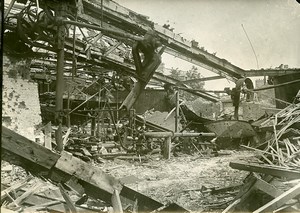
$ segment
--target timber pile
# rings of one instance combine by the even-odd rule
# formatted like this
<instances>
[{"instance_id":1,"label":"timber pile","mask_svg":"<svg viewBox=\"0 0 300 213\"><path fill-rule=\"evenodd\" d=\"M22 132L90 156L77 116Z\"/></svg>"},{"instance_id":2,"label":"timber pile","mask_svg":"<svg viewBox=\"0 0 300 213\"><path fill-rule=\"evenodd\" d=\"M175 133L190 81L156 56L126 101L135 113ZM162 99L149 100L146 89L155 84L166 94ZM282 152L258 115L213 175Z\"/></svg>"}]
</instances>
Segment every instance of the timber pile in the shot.
<instances>
[{"instance_id":1,"label":"timber pile","mask_svg":"<svg viewBox=\"0 0 300 213\"><path fill-rule=\"evenodd\" d=\"M271 126L273 131L271 138L257 148L254 148L243 146L252 150L256 151L260 158L254 164L252 159L246 162L231 162L230 165L233 168L251 172L244 182L245 182L239 193L231 204L223 212L236 211L253 211L257 213L268 211L291 211L295 212L300 210L300 203L299 201L300 195L300 133L299 129L300 123L300 103L297 104L292 104L260 124L260 127L270 129ZM266 147L262 150L258 148L264 146Z\"/></svg>"},{"instance_id":2,"label":"timber pile","mask_svg":"<svg viewBox=\"0 0 300 213\"><path fill-rule=\"evenodd\" d=\"M89 135L77 134L74 134L70 135L70 141L65 148L65 150L70 152L74 155L86 161L90 161L91 159L95 159L100 156L104 157L105 159L105 155L109 153L117 153L121 154L119 150L119 145L113 141L109 141L103 142L96 138Z\"/></svg>"},{"instance_id":3,"label":"timber pile","mask_svg":"<svg viewBox=\"0 0 300 213\"><path fill-rule=\"evenodd\" d=\"M253 150L257 151L267 164L274 165L282 166L287 168L291 168L300 169L300 107L300 103L290 105L286 108L280 111L262 123L261 122L260 128L266 128L271 126L273 130L273 134L271 138L265 142L266 148L262 151L258 149Z\"/></svg>"},{"instance_id":4,"label":"timber pile","mask_svg":"<svg viewBox=\"0 0 300 213\"><path fill-rule=\"evenodd\" d=\"M1 184L1 212L9 212L9 211L22 213L23 212L70 212L68 211L75 212L102 212L113 211L112 206L105 202L100 202L97 200L87 196L87 195L78 191L73 190L70 182L66 184L59 184L57 186L46 180L43 180L30 175L12 184Z\"/></svg>"},{"instance_id":5,"label":"timber pile","mask_svg":"<svg viewBox=\"0 0 300 213\"><path fill-rule=\"evenodd\" d=\"M124 185L117 179L101 170L99 167L87 163L75 157L70 153L64 151L59 154L52 151L2 126L1 146L2 148L2 159L16 165L23 167L26 171L31 173L46 180L50 180L58 186L65 203L72 213L81 210L76 207L76 198L72 198L72 193L79 194L80 198L85 199L84 194L100 202L105 202L107 207L112 206L115 212L122 212L128 208L136 212L137 205L140 212L151 211L161 208L169 207ZM17 210L21 206L15 200L22 201L30 195L31 195L41 188L39 181L33 185L20 197L11 198L7 195L12 203L7 203L8 205L12 204L13 210ZM186 210L178 206L177 210L182 212ZM46 199L43 204L44 206L48 203ZM10 192L4 192L4 194L10 194ZM57 199L49 201L49 202L58 200ZM84 199L82 202L87 203ZM66 190L70 191L70 195ZM61 212L67 212L65 210Z\"/></svg>"}]
</instances>

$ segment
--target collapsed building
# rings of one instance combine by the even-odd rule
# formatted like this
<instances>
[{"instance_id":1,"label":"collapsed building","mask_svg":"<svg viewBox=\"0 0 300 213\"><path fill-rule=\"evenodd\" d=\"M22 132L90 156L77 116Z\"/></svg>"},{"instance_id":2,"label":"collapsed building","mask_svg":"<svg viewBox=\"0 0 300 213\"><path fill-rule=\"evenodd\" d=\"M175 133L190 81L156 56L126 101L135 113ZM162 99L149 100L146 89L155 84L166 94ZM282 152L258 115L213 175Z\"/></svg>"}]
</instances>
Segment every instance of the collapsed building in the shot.
<instances>
[{"instance_id":1,"label":"collapsed building","mask_svg":"<svg viewBox=\"0 0 300 213\"><path fill-rule=\"evenodd\" d=\"M259 154L254 162L231 162L230 167L250 172L243 185L230 202L223 203L223 211L248 211L299 210L300 178L299 165L299 135L300 109L299 100L300 76L299 69L280 68L276 69L244 70L198 47L197 42L187 40L167 28L153 23L146 17L109 0L102 1L84 0L62 2L45 0L36 1L12 0L9 4L5 4L3 46L2 136L2 160L18 165L33 175L50 181L59 187L63 200L45 199L44 204L34 192L38 187L28 189L22 194L20 190L32 177L1 190L2 207L16 211L45 209L63 212L67 209L55 206L63 204L73 212L85 211L81 205L86 197L106 203L102 206L112 206L114 212L133 211L147 211L184 212L189 210L175 203L164 204L123 184L120 180L108 174L93 164L108 159L142 161L154 153L159 153L167 160L181 152L209 157L218 155L220 148L241 146ZM160 55L169 54L216 73L213 77L180 81L157 71L161 61ZM221 79L233 81L236 85L233 89L211 92L191 87L188 83ZM268 76L270 85L255 88L250 76ZM184 92L198 98L191 102L184 101L179 95ZM81 197L75 204L66 191L74 191ZM210 191L215 193L234 189L228 187ZM219 98L218 93L228 94L227 99ZM260 97L269 97L268 103L262 103ZM27 198L32 194L32 199Z\"/></svg>"}]
</instances>

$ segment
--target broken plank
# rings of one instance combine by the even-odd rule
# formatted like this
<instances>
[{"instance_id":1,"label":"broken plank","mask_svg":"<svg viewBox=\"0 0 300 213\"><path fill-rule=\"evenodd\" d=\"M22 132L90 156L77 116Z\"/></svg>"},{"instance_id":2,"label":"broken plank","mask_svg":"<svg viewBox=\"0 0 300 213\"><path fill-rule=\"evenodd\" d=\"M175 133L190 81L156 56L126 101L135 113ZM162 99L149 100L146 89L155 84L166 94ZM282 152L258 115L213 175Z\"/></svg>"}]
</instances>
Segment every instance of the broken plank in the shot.
<instances>
[{"instance_id":1,"label":"broken plank","mask_svg":"<svg viewBox=\"0 0 300 213\"><path fill-rule=\"evenodd\" d=\"M73 203L73 202L67 193L64 189L62 185L59 182L59 188L63 197L65 200L68 207L72 213L77 213L77 210L74 204Z\"/></svg>"},{"instance_id":2,"label":"broken plank","mask_svg":"<svg viewBox=\"0 0 300 213\"><path fill-rule=\"evenodd\" d=\"M290 169L282 167L268 165L264 165L247 163L242 163L230 162L230 164L229 164L231 168L242 170L253 172L261 173L270 175L278 177L285 177L288 179L299 179L300 177L300 171L298 171L294 169Z\"/></svg>"},{"instance_id":3,"label":"broken plank","mask_svg":"<svg viewBox=\"0 0 300 213\"><path fill-rule=\"evenodd\" d=\"M66 212L68 209L66 203L58 189L57 190L47 189L46 191L35 193L24 202L24 204L31 206L27 208L36 208L41 210L43 206L44 207L51 212ZM77 207L78 211L83 212L85 212L85 209L81 208L82 207ZM24 190L21 189L17 194L24 193Z\"/></svg>"},{"instance_id":4,"label":"broken plank","mask_svg":"<svg viewBox=\"0 0 300 213\"><path fill-rule=\"evenodd\" d=\"M60 201L50 201L39 205L28 207L23 210L25 212L34 212L45 209L46 208L53 205L59 204L62 202Z\"/></svg>"},{"instance_id":5,"label":"broken plank","mask_svg":"<svg viewBox=\"0 0 300 213\"><path fill-rule=\"evenodd\" d=\"M85 148L81 148L82 152L83 150L84 155L91 157L92 157L92 154Z\"/></svg>"},{"instance_id":6,"label":"broken plank","mask_svg":"<svg viewBox=\"0 0 300 213\"><path fill-rule=\"evenodd\" d=\"M56 168L77 178L87 182L104 191L110 193L108 194L113 194L115 188L120 190L122 187L121 183L118 180L111 176L103 172L101 169L87 163L75 157L70 153L63 151L55 166L55 168Z\"/></svg>"},{"instance_id":7,"label":"broken plank","mask_svg":"<svg viewBox=\"0 0 300 213\"><path fill-rule=\"evenodd\" d=\"M132 209L132 213L137 213L138 211L138 200L136 199L133 205Z\"/></svg>"},{"instance_id":8,"label":"broken plank","mask_svg":"<svg viewBox=\"0 0 300 213\"><path fill-rule=\"evenodd\" d=\"M285 192L281 190L276 188L276 187L269 183L264 180L260 179L262 178L257 178L256 182L254 186L257 189L269 195L274 198L279 196ZM292 212L297 210L296 209L292 207L286 207L288 211ZM294 202L296 200L291 200L291 202ZM290 204L290 202L289 202L286 204Z\"/></svg>"},{"instance_id":9,"label":"broken plank","mask_svg":"<svg viewBox=\"0 0 300 213\"><path fill-rule=\"evenodd\" d=\"M2 139L1 143L2 149L4 149L10 151L10 152L37 164L44 167L48 169L52 168L58 159L59 155L44 147L34 142L15 132L3 126L2 127L2 135L1 139Z\"/></svg>"},{"instance_id":10,"label":"broken plank","mask_svg":"<svg viewBox=\"0 0 300 213\"><path fill-rule=\"evenodd\" d=\"M1 191L1 200L3 200L7 195L9 193L14 190L17 190L23 187L27 184L27 182L33 178L32 176L28 176L26 179L22 180L21 180L8 188L5 188L7 189Z\"/></svg>"},{"instance_id":11,"label":"broken plank","mask_svg":"<svg viewBox=\"0 0 300 213\"><path fill-rule=\"evenodd\" d=\"M263 180L258 178L256 181L255 186L256 188L273 197L273 198L278 196L282 194L283 192L272 185Z\"/></svg>"},{"instance_id":12,"label":"broken plank","mask_svg":"<svg viewBox=\"0 0 300 213\"><path fill-rule=\"evenodd\" d=\"M69 136L71 132L71 128L68 128L67 132L63 137L63 146L66 146L68 139Z\"/></svg>"},{"instance_id":13,"label":"broken plank","mask_svg":"<svg viewBox=\"0 0 300 213\"><path fill-rule=\"evenodd\" d=\"M141 212L147 212L152 211L165 205L153 199L138 192L126 186L123 186L121 193L120 191L120 196L124 197L132 201L138 200L138 211Z\"/></svg>"},{"instance_id":14,"label":"broken plank","mask_svg":"<svg viewBox=\"0 0 300 213\"><path fill-rule=\"evenodd\" d=\"M240 203L241 199L240 198L236 200L229 205L226 209L222 211L222 213L226 213L232 210L236 205Z\"/></svg>"},{"instance_id":15,"label":"broken plank","mask_svg":"<svg viewBox=\"0 0 300 213\"><path fill-rule=\"evenodd\" d=\"M269 202L253 212L254 213L266 212L270 212L279 208L283 205L288 201L300 195L300 183L298 184L282 194Z\"/></svg>"},{"instance_id":16,"label":"broken plank","mask_svg":"<svg viewBox=\"0 0 300 213\"><path fill-rule=\"evenodd\" d=\"M14 204L20 205L21 204L33 194L44 184L42 183L38 183L36 184L35 185L35 186L30 188L24 193L20 196L14 201ZM9 206L11 206L10 204Z\"/></svg>"},{"instance_id":17,"label":"broken plank","mask_svg":"<svg viewBox=\"0 0 300 213\"><path fill-rule=\"evenodd\" d=\"M123 213L122 205L121 202L118 190L114 190L114 192L111 199L112 206L115 213Z\"/></svg>"},{"instance_id":18,"label":"broken plank","mask_svg":"<svg viewBox=\"0 0 300 213\"><path fill-rule=\"evenodd\" d=\"M15 163L20 163L19 161L26 161L20 166L30 171L36 168L40 171L42 169L46 169L45 173L39 173L39 175L45 176L55 182L67 182L72 176L76 177L84 189L86 194L96 199L100 199L107 202L111 203L111 196L114 190L116 189L120 191L120 195L134 202L136 198L138 200L140 210L151 211L160 207L164 205L163 204L140 193L121 184L116 178L103 172L100 168L87 163L79 159L64 151L59 155L44 147L4 127L2 127L2 159L11 161ZM13 161L18 158L18 162ZM31 205L36 205L35 203Z\"/></svg>"}]
</instances>

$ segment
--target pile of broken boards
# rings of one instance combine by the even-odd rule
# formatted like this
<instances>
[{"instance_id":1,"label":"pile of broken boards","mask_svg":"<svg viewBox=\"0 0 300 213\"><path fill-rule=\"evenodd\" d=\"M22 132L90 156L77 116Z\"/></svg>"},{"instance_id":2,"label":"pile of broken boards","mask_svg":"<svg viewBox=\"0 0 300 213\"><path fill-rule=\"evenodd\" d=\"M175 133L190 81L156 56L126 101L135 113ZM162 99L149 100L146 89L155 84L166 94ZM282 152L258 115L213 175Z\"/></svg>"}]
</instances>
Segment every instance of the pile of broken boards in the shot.
<instances>
[{"instance_id":1,"label":"pile of broken boards","mask_svg":"<svg viewBox=\"0 0 300 213\"><path fill-rule=\"evenodd\" d=\"M63 212L119 212L152 212L168 212L173 211L186 212L188 211L174 203L168 205L164 205L150 198L123 186L120 193L116 188L111 196L111 200L104 200L95 197L103 196L104 191L100 191L96 188L92 186L96 179L104 178L108 181L115 182L108 176L102 177L100 172L92 166L95 170L89 173L89 168L85 167L86 174L79 172L78 176L83 176L80 181L74 176L66 182L55 182L51 179L37 175L33 176L18 166L10 165L5 166L1 173L1 177L5 177L6 181L1 182L1 212L5 213L16 212ZM106 182L98 182L99 188L107 188ZM91 181L91 186L82 183L87 179ZM80 163L80 159L76 159L74 164ZM88 164L81 163L80 168ZM94 192L98 195L91 196ZM1 161L1 167L3 162L7 164L7 162ZM131 201L132 197L136 201Z\"/></svg>"},{"instance_id":2,"label":"pile of broken boards","mask_svg":"<svg viewBox=\"0 0 300 213\"><path fill-rule=\"evenodd\" d=\"M85 194L80 195L77 190L72 190L72 185L69 183L55 185L48 181L32 177L34 176L28 176L28 177L17 182L10 186L9 185L1 184L1 212L73 212L71 213L79 212L123 212L119 196L116 203L112 205L103 201L89 197ZM129 212L133 211L137 212L137 206L127 205L124 210Z\"/></svg>"},{"instance_id":3,"label":"pile of broken boards","mask_svg":"<svg viewBox=\"0 0 300 213\"><path fill-rule=\"evenodd\" d=\"M127 153L120 151L120 145L114 141L113 140L107 141L101 141L97 138L86 134L75 133L71 133L69 137L68 143L66 145L65 150L70 152L75 156L80 158L85 161L89 161L92 159L101 161L102 158L108 159L121 156L125 156L128 155Z\"/></svg>"},{"instance_id":4,"label":"pile of broken boards","mask_svg":"<svg viewBox=\"0 0 300 213\"><path fill-rule=\"evenodd\" d=\"M146 161L152 157L157 158L157 155L164 155L165 149L164 142L164 138L156 138L153 140L146 140L138 141L137 139L133 140L126 139L125 143L120 141L115 134L104 134L105 138L97 137L76 131L76 128L65 128L65 133L64 140L65 150L71 153L75 156L87 162L94 160L101 163L107 160L117 159L121 160ZM215 143L208 141L203 141L203 139L199 137L185 137L177 140L173 140L172 153L173 151L174 156L179 156L181 153L190 154L196 153L201 156L210 157L218 154L215 147ZM142 147L140 151L136 151L138 146Z\"/></svg>"},{"instance_id":5,"label":"pile of broken boards","mask_svg":"<svg viewBox=\"0 0 300 213\"><path fill-rule=\"evenodd\" d=\"M256 213L263 212L291 211L296 212L300 212L300 129L300 103L290 105L273 116L260 124L260 129L272 129L272 136L263 144L255 148L243 146L257 152L258 159L251 159L244 162L231 162L230 166L235 169L249 171L250 173L244 181L244 185L235 199L233 203L226 208L223 212L236 211L252 211Z\"/></svg>"}]
</instances>

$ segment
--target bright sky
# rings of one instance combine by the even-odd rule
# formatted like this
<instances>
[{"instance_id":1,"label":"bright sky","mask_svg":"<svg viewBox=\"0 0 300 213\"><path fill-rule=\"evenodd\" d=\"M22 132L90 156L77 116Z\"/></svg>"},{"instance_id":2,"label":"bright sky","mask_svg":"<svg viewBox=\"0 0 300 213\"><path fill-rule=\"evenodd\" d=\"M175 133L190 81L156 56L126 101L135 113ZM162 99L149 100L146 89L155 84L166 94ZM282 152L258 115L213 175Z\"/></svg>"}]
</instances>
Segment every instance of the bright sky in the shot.
<instances>
[{"instance_id":1,"label":"bright sky","mask_svg":"<svg viewBox=\"0 0 300 213\"><path fill-rule=\"evenodd\" d=\"M300 68L300 5L294 0L225 0L134 0L114 0L118 3L134 11L144 15L149 16L150 20L161 25L166 24L170 24L175 33L181 33L182 36L190 40L194 39L199 42L199 47L204 47L208 52L212 53L216 52L218 57L223 58L235 65L245 69L256 69L257 65L253 52L241 25L243 25L252 43L258 59L259 68L272 68L277 67L281 64L287 64L291 68L295 67ZM174 57L164 55L163 60L167 68L176 67L185 70L189 70L192 65ZM206 82L205 89L224 89L225 85L233 88L234 84L228 84L228 80L219 80L217 81ZM201 74L205 76L211 76L216 74L200 69Z\"/></svg>"}]
</instances>

